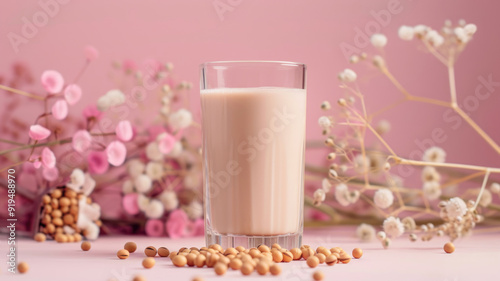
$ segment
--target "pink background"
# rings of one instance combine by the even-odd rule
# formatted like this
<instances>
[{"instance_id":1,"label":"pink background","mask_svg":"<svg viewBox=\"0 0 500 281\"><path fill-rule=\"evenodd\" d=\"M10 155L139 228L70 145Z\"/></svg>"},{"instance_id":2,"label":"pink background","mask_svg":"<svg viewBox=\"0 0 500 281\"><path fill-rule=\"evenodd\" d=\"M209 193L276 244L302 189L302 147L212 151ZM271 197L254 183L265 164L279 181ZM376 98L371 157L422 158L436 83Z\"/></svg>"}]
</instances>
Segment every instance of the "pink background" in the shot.
<instances>
[{"instance_id":1,"label":"pink background","mask_svg":"<svg viewBox=\"0 0 500 281\"><path fill-rule=\"evenodd\" d=\"M224 13L221 21L211 1L103 1L90 0L86 1L73 1L61 6L59 12L15 53L7 37L8 32L21 33L23 16L31 20L34 14L42 9L36 1L4 1L0 13L0 63L0 73L8 72L9 64L17 60L28 62L32 67L37 78L44 69L57 69L66 77L74 77L81 66L83 45L91 44L100 51L100 58L93 64L80 82L85 94L83 102L77 107L77 112L114 86L107 76L113 60L121 61L125 59L141 60L151 58L174 62L177 77L194 83L190 107L199 113L198 82L199 77L198 66L201 62L217 60L286 60L306 63L308 67L308 139L315 140L322 138L316 121L322 114L318 105L325 99L333 102L343 95L335 75L341 70L349 66L364 76L359 79L361 88L366 96L369 111L373 112L401 96L383 76L366 64L350 66L340 48L342 42L354 45L355 29L377 22L371 11L387 10L388 0L366 1L294 1L288 0L268 1L222 0L218 2L235 4L231 11ZM402 25L426 24L438 29L447 18L455 22L462 18L478 25L478 32L457 63L456 73L459 103L472 94L479 83L478 77L491 75L494 81L500 81L498 66L498 53L500 42L496 1L420 1L400 0L401 12L392 15L387 25L380 29L390 40L384 52L390 68L412 94L449 100L447 73L443 65L421 49L418 41L406 42L397 38L397 29ZM414 141L430 138L433 128L443 128L448 139L441 145L448 151L448 161L499 166L500 157L464 123L455 130L442 118L444 108L408 102L384 115L392 124L392 130L386 138L400 155L405 156L419 148ZM495 92L487 99L480 102L470 115L495 141L500 141L498 126L499 89L495 87ZM308 151L308 160L318 162L322 154ZM377 52L372 46L360 48L369 53ZM26 111L15 113L35 118Z\"/></svg>"}]
</instances>

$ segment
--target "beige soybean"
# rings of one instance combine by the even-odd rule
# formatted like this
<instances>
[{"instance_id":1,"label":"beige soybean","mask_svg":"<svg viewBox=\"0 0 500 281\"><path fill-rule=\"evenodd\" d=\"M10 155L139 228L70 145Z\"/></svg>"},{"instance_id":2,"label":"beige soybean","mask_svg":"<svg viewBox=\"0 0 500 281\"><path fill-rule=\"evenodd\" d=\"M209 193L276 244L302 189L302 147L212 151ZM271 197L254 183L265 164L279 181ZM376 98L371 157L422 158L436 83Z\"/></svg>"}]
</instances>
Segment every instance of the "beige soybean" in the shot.
<instances>
[{"instance_id":1,"label":"beige soybean","mask_svg":"<svg viewBox=\"0 0 500 281\"><path fill-rule=\"evenodd\" d=\"M29 267L27 263L25 262L20 262L17 267L18 272L24 274L22 273L26 273L29 269Z\"/></svg>"},{"instance_id":2,"label":"beige soybean","mask_svg":"<svg viewBox=\"0 0 500 281\"><path fill-rule=\"evenodd\" d=\"M158 255L161 257L168 257L170 254L170 250L169 252L168 248L164 247L160 247L159 249L158 247Z\"/></svg>"},{"instance_id":3,"label":"beige soybean","mask_svg":"<svg viewBox=\"0 0 500 281\"><path fill-rule=\"evenodd\" d=\"M150 246L146 247L144 251L145 255L149 257L153 257L156 256L157 252L157 249L153 246Z\"/></svg>"},{"instance_id":4,"label":"beige soybean","mask_svg":"<svg viewBox=\"0 0 500 281\"><path fill-rule=\"evenodd\" d=\"M142 262L143 267L149 269L153 267L154 267L155 263L155 259L151 257L146 257L148 258L144 258Z\"/></svg>"},{"instance_id":5,"label":"beige soybean","mask_svg":"<svg viewBox=\"0 0 500 281\"><path fill-rule=\"evenodd\" d=\"M137 249L137 244L134 242L126 242L124 246L124 250L125 248L130 253L134 253Z\"/></svg>"},{"instance_id":6,"label":"beige soybean","mask_svg":"<svg viewBox=\"0 0 500 281\"><path fill-rule=\"evenodd\" d=\"M319 261L318 257L314 256L309 256L311 257L307 258L307 262L306 260L308 266L312 268L314 268L318 266L319 265Z\"/></svg>"},{"instance_id":7,"label":"beige soybean","mask_svg":"<svg viewBox=\"0 0 500 281\"><path fill-rule=\"evenodd\" d=\"M274 265L271 265L269 269L271 274L275 276L280 275L282 270L281 271L281 267L277 264L272 264Z\"/></svg>"},{"instance_id":8,"label":"beige soybean","mask_svg":"<svg viewBox=\"0 0 500 281\"><path fill-rule=\"evenodd\" d=\"M335 265L338 261L337 257L335 256L337 255L332 254L327 257L326 258L325 263L330 266L331 266Z\"/></svg>"},{"instance_id":9,"label":"beige soybean","mask_svg":"<svg viewBox=\"0 0 500 281\"><path fill-rule=\"evenodd\" d=\"M172 258L172 262L175 266L179 267L183 267L187 264L187 260L186 256L181 255L177 255Z\"/></svg>"},{"instance_id":10,"label":"beige soybean","mask_svg":"<svg viewBox=\"0 0 500 281\"><path fill-rule=\"evenodd\" d=\"M292 253L294 261L295 260L300 260L302 257L302 251L298 248L294 248L289 251Z\"/></svg>"},{"instance_id":11,"label":"beige soybean","mask_svg":"<svg viewBox=\"0 0 500 281\"><path fill-rule=\"evenodd\" d=\"M46 235L42 233L37 233L36 235L35 233L34 239L35 241L40 242L44 242L46 239Z\"/></svg>"},{"instance_id":12,"label":"beige soybean","mask_svg":"<svg viewBox=\"0 0 500 281\"><path fill-rule=\"evenodd\" d=\"M195 259L195 262L194 262L197 267L200 268L204 266L206 261L206 257L204 255L200 254L201 255L197 255Z\"/></svg>"},{"instance_id":13,"label":"beige soybean","mask_svg":"<svg viewBox=\"0 0 500 281\"><path fill-rule=\"evenodd\" d=\"M293 254L289 251L285 251L283 254L282 252L283 256L283 262L286 262L287 263L292 261L293 259Z\"/></svg>"},{"instance_id":14,"label":"beige soybean","mask_svg":"<svg viewBox=\"0 0 500 281\"><path fill-rule=\"evenodd\" d=\"M129 257L130 253L126 249L122 249L117 252L117 257L120 259L127 259Z\"/></svg>"},{"instance_id":15,"label":"beige soybean","mask_svg":"<svg viewBox=\"0 0 500 281\"><path fill-rule=\"evenodd\" d=\"M189 253L186 257L187 265L191 267L195 265L195 260L197 256L197 255L193 253Z\"/></svg>"},{"instance_id":16,"label":"beige soybean","mask_svg":"<svg viewBox=\"0 0 500 281\"><path fill-rule=\"evenodd\" d=\"M241 268L241 271L243 275L250 275L254 270L254 268L252 264L248 263L244 263Z\"/></svg>"},{"instance_id":17,"label":"beige soybean","mask_svg":"<svg viewBox=\"0 0 500 281\"><path fill-rule=\"evenodd\" d=\"M91 248L91 243L87 241L83 241L85 242L82 242L81 247L82 250L85 251L89 251Z\"/></svg>"},{"instance_id":18,"label":"beige soybean","mask_svg":"<svg viewBox=\"0 0 500 281\"><path fill-rule=\"evenodd\" d=\"M134 275L133 281L146 281L146 278L144 276L140 275L136 275L135 277Z\"/></svg>"},{"instance_id":19,"label":"beige soybean","mask_svg":"<svg viewBox=\"0 0 500 281\"><path fill-rule=\"evenodd\" d=\"M317 257L321 265L322 264L325 262L326 258L326 256L325 255L321 253L317 253L315 256Z\"/></svg>"},{"instance_id":20,"label":"beige soybean","mask_svg":"<svg viewBox=\"0 0 500 281\"><path fill-rule=\"evenodd\" d=\"M259 262L256 266L256 271L261 275L266 275L269 271L269 265L265 262Z\"/></svg>"},{"instance_id":21,"label":"beige soybean","mask_svg":"<svg viewBox=\"0 0 500 281\"><path fill-rule=\"evenodd\" d=\"M214 270L216 274L220 276L225 274L227 271L227 267L224 263L220 262L217 262L215 266L214 265Z\"/></svg>"},{"instance_id":22,"label":"beige soybean","mask_svg":"<svg viewBox=\"0 0 500 281\"><path fill-rule=\"evenodd\" d=\"M237 270L241 269L243 262L239 259L235 258L230 261L229 265L233 270Z\"/></svg>"},{"instance_id":23,"label":"beige soybean","mask_svg":"<svg viewBox=\"0 0 500 281\"><path fill-rule=\"evenodd\" d=\"M283 254L278 250L273 250L272 255L273 261L278 263L283 261Z\"/></svg>"}]
</instances>

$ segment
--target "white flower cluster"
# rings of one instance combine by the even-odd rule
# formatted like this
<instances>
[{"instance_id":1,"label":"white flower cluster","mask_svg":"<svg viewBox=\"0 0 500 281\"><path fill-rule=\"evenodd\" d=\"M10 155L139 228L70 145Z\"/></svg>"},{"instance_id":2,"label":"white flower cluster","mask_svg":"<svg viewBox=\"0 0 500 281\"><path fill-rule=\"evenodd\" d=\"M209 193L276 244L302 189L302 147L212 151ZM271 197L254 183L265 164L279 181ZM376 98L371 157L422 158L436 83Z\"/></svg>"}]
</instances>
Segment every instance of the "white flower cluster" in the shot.
<instances>
[{"instance_id":1,"label":"white flower cluster","mask_svg":"<svg viewBox=\"0 0 500 281\"><path fill-rule=\"evenodd\" d=\"M343 82L353 82L357 79L357 75L353 70L349 69L344 69L343 71L338 74L338 79Z\"/></svg>"},{"instance_id":2,"label":"white flower cluster","mask_svg":"<svg viewBox=\"0 0 500 281\"><path fill-rule=\"evenodd\" d=\"M375 232L376 232L375 228L371 225L363 223L358 226L356 230L356 235L361 241L365 242L369 242L375 238Z\"/></svg>"},{"instance_id":3,"label":"white flower cluster","mask_svg":"<svg viewBox=\"0 0 500 281\"><path fill-rule=\"evenodd\" d=\"M423 192L427 199L431 200L435 200L439 198L440 197L442 192L441 188L440 181L441 176L440 175L434 167L430 166L427 166L423 168L421 176L423 183Z\"/></svg>"},{"instance_id":4,"label":"white flower cluster","mask_svg":"<svg viewBox=\"0 0 500 281\"><path fill-rule=\"evenodd\" d=\"M398 32L398 36L403 40L411 40L416 37L425 41L436 48L441 46L445 41L445 37L451 37L455 39L459 44L464 44L470 41L477 30L477 26L474 24L465 24L465 22L460 22L458 27L452 28L451 26L451 22L447 21L441 32L439 32L425 25L407 26L404 25L399 28Z\"/></svg>"},{"instance_id":5,"label":"white flower cluster","mask_svg":"<svg viewBox=\"0 0 500 281\"><path fill-rule=\"evenodd\" d=\"M125 96L122 91L118 90L119 89L115 89L109 91L104 95L100 97L97 101L97 108L101 111L105 111L112 107L120 105L124 103L125 101Z\"/></svg>"},{"instance_id":6,"label":"white flower cluster","mask_svg":"<svg viewBox=\"0 0 500 281\"><path fill-rule=\"evenodd\" d=\"M346 185L342 183L343 184L338 184L335 189L335 197L339 204L343 206L347 206L351 204L356 203L359 198L360 194L360 192L356 190L354 191L350 191Z\"/></svg>"},{"instance_id":7,"label":"white flower cluster","mask_svg":"<svg viewBox=\"0 0 500 281\"><path fill-rule=\"evenodd\" d=\"M375 192L374 197L374 202L376 206L380 208L385 209L389 207L393 204L394 200L394 198L393 194L389 189L385 188L383 189L379 189Z\"/></svg>"}]
</instances>

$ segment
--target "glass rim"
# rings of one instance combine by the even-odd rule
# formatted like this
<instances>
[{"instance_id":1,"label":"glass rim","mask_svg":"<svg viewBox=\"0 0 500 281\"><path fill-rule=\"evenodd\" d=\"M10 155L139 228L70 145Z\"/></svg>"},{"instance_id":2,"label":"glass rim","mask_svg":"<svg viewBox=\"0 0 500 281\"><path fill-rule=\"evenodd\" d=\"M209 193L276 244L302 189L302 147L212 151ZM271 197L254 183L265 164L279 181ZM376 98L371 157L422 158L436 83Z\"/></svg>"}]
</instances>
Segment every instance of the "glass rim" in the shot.
<instances>
[{"instance_id":1,"label":"glass rim","mask_svg":"<svg viewBox=\"0 0 500 281\"><path fill-rule=\"evenodd\" d=\"M213 65L232 64L259 63L263 63L281 65L285 64L289 66L294 66L306 68L306 64L297 62L287 61L282 61L262 60L236 60L234 61L211 61L202 63L199 65L201 69L202 68L207 67Z\"/></svg>"}]
</instances>

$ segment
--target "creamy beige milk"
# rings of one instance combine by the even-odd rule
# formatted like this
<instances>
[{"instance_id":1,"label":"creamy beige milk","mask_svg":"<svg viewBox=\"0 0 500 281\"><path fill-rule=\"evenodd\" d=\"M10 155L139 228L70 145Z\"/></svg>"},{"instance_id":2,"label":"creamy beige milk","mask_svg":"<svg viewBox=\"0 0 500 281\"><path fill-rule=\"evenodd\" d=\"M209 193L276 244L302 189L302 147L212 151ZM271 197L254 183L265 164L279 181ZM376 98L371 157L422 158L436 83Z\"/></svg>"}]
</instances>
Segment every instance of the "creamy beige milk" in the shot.
<instances>
[{"instance_id":1,"label":"creamy beige milk","mask_svg":"<svg viewBox=\"0 0 500 281\"><path fill-rule=\"evenodd\" d=\"M304 159L304 153L306 121L306 90L287 88L261 87L263 88L230 88L202 90L201 95L203 122L204 184L209 186L209 191L205 195L205 203L208 207L207 219L213 230L220 234L231 235L279 235L297 232L302 222Z\"/></svg>"}]
</instances>

